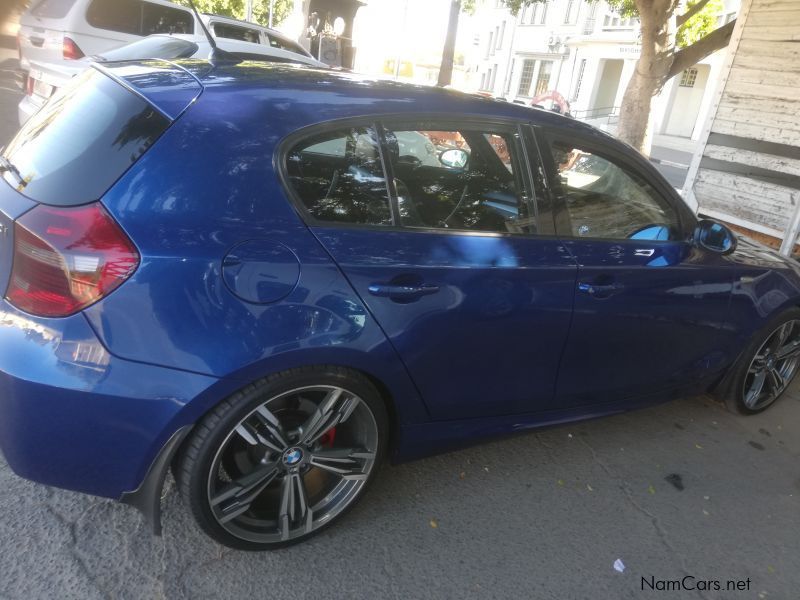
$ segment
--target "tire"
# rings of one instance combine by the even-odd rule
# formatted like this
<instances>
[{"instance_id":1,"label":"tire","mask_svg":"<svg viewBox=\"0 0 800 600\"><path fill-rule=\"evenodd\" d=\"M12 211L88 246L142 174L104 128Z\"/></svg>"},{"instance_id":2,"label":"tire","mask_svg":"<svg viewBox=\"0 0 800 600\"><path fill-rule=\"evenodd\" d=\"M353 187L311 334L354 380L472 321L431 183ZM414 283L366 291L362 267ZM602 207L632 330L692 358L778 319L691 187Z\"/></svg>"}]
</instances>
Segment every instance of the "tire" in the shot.
<instances>
[{"instance_id":1,"label":"tire","mask_svg":"<svg viewBox=\"0 0 800 600\"><path fill-rule=\"evenodd\" d=\"M306 540L339 520L365 492L386 452L388 433L388 418L385 404L375 386L361 373L335 366L315 366L288 370L257 381L223 401L200 421L182 449L177 468L180 493L201 529L219 543L236 549L256 551L280 548Z\"/></svg>"},{"instance_id":2,"label":"tire","mask_svg":"<svg viewBox=\"0 0 800 600\"><path fill-rule=\"evenodd\" d=\"M727 408L735 414L750 415L762 412L776 402L789 386L799 370L800 364L800 308L791 308L773 318L756 334L716 391L714 395L724 402Z\"/></svg>"}]
</instances>

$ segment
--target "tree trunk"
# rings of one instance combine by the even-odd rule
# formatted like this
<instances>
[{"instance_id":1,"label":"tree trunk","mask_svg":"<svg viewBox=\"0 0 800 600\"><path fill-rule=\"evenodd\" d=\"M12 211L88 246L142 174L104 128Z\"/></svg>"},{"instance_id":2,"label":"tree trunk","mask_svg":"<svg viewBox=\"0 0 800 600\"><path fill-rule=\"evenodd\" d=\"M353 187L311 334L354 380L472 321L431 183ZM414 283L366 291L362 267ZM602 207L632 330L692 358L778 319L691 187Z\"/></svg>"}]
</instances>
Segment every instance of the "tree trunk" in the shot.
<instances>
[{"instance_id":1,"label":"tree trunk","mask_svg":"<svg viewBox=\"0 0 800 600\"><path fill-rule=\"evenodd\" d=\"M658 94L669 79L675 43L676 24L673 0L635 0L641 23L641 54L632 77L626 89L620 111L618 137L644 154L649 154L652 140L650 113L654 96Z\"/></svg>"},{"instance_id":2,"label":"tree trunk","mask_svg":"<svg viewBox=\"0 0 800 600\"><path fill-rule=\"evenodd\" d=\"M452 0L451 3L448 26L439 74L438 77L437 86L443 87L450 84L452 80L452 76L456 38L459 17L461 9L461 0Z\"/></svg>"}]
</instances>

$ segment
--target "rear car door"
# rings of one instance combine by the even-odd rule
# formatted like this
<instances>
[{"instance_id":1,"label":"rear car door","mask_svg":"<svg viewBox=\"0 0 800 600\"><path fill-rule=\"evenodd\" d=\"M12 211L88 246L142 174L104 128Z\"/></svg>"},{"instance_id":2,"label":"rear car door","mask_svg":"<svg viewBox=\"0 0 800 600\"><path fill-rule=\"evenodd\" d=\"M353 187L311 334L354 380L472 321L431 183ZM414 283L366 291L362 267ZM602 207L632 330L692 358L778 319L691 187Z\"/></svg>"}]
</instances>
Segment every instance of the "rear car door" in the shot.
<instances>
[{"instance_id":1,"label":"rear car door","mask_svg":"<svg viewBox=\"0 0 800 600\"><path fill-rule=\"evenodd\" d=\"M568 332L576 271L574 262L554 235L551 217L532 184L531 169L523 139L529 135L516 124L442 119L341 123L294 135L284 144L285 178L294 200L319 240L327 248L391 341L422 394L433 418L441 420L530 412L552 408L558 361Z\"/></svg>"},{"instance_id":2,"label":"rear car door","mask_svg":"<svg viewBox=\"0 0 800 600\"><path fill-rule=\"evenodd\" d=\"M564 408L632 398L662 397L708 386L733 358L734 340L729 314L733 275L724 257L698 247L692 241L695 217L648 165L616 143L571 132L566 136L556 131L546 131L544 145L554 199L557 230L579 267L572 327L560 369L557 390L560 405Z\"/></svg>"}]
</instances>

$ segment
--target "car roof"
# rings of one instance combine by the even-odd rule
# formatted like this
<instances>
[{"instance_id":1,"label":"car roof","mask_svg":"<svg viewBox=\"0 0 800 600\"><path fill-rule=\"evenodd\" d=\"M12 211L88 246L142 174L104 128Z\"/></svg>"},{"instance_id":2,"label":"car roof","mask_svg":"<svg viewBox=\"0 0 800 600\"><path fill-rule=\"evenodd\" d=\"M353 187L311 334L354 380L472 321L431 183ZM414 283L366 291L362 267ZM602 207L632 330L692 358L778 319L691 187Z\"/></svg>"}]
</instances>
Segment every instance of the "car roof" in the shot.
<instances>
[{"instance_id":1,"label":"car roof","mask_svg":"<svg viewBox=\"0 0 800 600\"><path fill-rule=\"evenodd\" d=\"M586 124L553 112L444 88L412 84L383 79L332 69L320 69L277 64L244 62L236 64L218 64L211 67L207 61L178 60L174 62L193 73L201 82L207 93L243 94L253 99L253 89L258 87L258 94L264 102L291 105L293 114L291 120L299 126L336 119L376 115L396 115L413 114L415 118L427 114L441 118L473 115L477 117L521 120L548 125L571 128L610 139L614 138Z\"/></svg>"}]
</instances>

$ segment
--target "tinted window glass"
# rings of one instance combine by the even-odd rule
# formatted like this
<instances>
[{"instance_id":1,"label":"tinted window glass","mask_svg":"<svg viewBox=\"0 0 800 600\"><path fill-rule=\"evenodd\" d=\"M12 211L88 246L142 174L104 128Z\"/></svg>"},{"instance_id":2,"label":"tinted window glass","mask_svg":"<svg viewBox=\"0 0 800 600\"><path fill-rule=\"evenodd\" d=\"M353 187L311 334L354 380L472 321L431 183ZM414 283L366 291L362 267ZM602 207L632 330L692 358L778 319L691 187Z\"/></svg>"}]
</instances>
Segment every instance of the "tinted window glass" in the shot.
<instances>
[{"instance_id":1,"label":"tinted window glass","mask_svg":"<svg viewBox=\"0 0 800 600\"><path fill-rule=\"evenodd\" d=\"M131 34L144 36L156 33L194 33L194 18L188 11L176 8L154 4L140 0L93 0L86 13L88 23L93 27Z\"/></svg>"},{"instance_id":2,"label":"tinted window glass","mask_svg":"<svg viewBox=\"0 0 800 600\"><path fill-rule=\"evenodd\" d=\"M135 41L115 49L104 52L100 57L105 61L123 61L149 58L162 59L172 59L190 57L198 51L198 45L187 40L165 37L150 37Z\"/></svg>"},{"instance_id":3,"label":"tinted window glass","mask_svg":"<svg viewBox=\"0 0 800 600\"><path fill-rule=\"evenodd\" d=\"M386 182L380 156L377 134L373 128L352 128L315 136L296 145L289 153L287 159L287 171L290 183L308 211L314 218L320 221L378 225L391 225L392 221Z\"/></svg>"},{"instance_id":4,"label":"tinted window glass","mask_svg":"<svg viewBox=\"0 0 800 600\"><path fill-rule=\"evenodd\" d=\"M305 56L309 56L306 50L303 49L300 45L293 42L274 35L268 35L268 39L271 46L300 54Z\"/></svg>"},{"instance_id":5,"label":"tinted window glass","mask_svg":"<svg viewBox=\"0 0 800 600\"><path fill-rule=\"evenodd\" d=\"M87 21L92 27L136 35L141 35L141 2L134 0L93 0L88 9L86 15Z\"/></svg>"},{"instance_id":6,"label":"tinted window glass","mask_svg":"<svg viewBox=\"0 0 800 600\"><path fill-rule=\"evenodd\" d=\"M509 133L476 129L446 130L395 128L387 130L387 145L395 180L401 224L407 226L509 233L527 233L536 231L535 219L528 200L522 190L513 136Z\"/></svg>"},{"instance_id":7,"label":"tinted window glass","mask_svg":"<svg viewBox=\"0 0 800 600\"><path fill-rule=\"evenodd\" d=\"M75 0L43 0L34 6L31 10L31 14L44 18L63 18L75 3Z\"/></svg>"},{"instance_id":8,"label":"tinted window glass","mask_svg":"<svg viewBox=\"0 0 800 600\"><path fill-rule=\"evenodd\" d=\"M260 43L260 36L258 31L253 29L220 23L214 23L213 28L214 32L217 37L239 40L254 43Z\"/></svg>"},{"instance_id":9,"label":"tinted window glass","mask_svg":"<svg viewBox=\"0 0 800 600\"><path fill-rule=\"evenodd\" d=\"M168 126L170 122L142 99L107 77L90 68L58 92L41 110L28 120L3 153L14 167L22 182L10 172L2 173L5 180L25 195L39 202L57 205L81 204L98 199L147 149Z\"/></svg>"},{"instance_id":10,"label":"tinted window glass","mask_svg":"<svg viewBox=\"0 0 800 600\"><path fill-rule=\"evenodd\" d=\"M564 199L571 224L572 236L579 237L662 240L675 238L679 231L679 220L674 210L642 177L602 156L567 142L558 142L552 145L554 157L559 176L560 192Z\"/></svg>"},{"instance_id":11,"label":"tinted window glass","mask_svg":"<svg viewBox=\"0 0 800 600\"><path fill-rule=\"evenodd\" d=\"M187 11L160 5L142 2L142 35L149 35L159 33L165 33L188 34L194 32L194 19L191 13Z\"/></svg>"}]
</instances>

